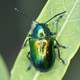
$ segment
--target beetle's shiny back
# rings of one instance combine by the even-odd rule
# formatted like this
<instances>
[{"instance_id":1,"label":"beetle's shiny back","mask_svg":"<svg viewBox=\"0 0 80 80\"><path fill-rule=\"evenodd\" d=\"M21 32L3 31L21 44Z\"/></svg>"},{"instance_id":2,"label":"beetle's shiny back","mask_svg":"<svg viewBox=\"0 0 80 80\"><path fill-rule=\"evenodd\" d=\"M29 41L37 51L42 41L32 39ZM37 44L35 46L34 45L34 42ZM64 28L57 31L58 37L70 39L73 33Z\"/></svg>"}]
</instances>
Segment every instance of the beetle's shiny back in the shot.
<instances>
[{"instance_id":1,"label":"beetle's shiny back","mask_svg":"<svg viewBox=\"0 0 80 80\"><path fill-rule=\"evenodd\" d=\"M42 40L36 39L30 39L30 43L29 41L30 45L30 52L31 50L30 54L32 61L33 65L38 69L41 71L46 71L51 68L52 65L55 59L55 52L53 55L53 48L52 50L53 44L51 38L46 38L44 39L40 39Z\"/></svg>"}]
</instances>

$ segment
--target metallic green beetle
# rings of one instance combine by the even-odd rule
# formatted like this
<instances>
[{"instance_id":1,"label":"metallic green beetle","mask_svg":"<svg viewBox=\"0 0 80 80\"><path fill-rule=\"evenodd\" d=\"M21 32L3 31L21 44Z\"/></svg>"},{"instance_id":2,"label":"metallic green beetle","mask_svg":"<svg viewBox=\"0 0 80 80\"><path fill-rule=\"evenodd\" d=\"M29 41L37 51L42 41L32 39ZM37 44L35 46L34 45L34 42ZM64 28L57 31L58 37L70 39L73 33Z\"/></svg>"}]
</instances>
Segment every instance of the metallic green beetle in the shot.
<instances>
[{"instance_id":1,"label":"metallic green beetle","mask_svg":"<svg viewBox=\"0 0 80 80\"><path fill-rule=\"evenodd\" d=\"M35 21L35 25L33 29L32 30L31 34L29 34L28 39L26 42L29 41L30 50L27 56L27 57L36 69L42 72L45 72L49 70L49 68L50 70L55 61L56 56L56 52L55 49L59 50L58 51L58 56L60 60L61 60L64 65L65 62L64 61L60 56L60 52L59 47L65 48L65 46L60 45L54 36L56 36L56 33L58 32L51 32L49 28L48 27L48 22L52 20L53 18L58 17L56 21L57 21L58 24L59 18L60 20L63 16L65 12L66 11L62 12L54 16L44 23L40 23ZM31 66L29 66L28 68L29 70Z\"/></svg>"},{"instance_id":2,"label":"metallic green beetle","mask_svg":"<svg viewBox=\"0 0 80 80\"><path fill-rule=\"evenodd\" d=\"M27 41L29 41L29 44L30 50L27 56L27 57L30 61L31 62L28 68L28 71L31 67L32 64L37 70L38 70L42 72L45 72L49 70L49 68L50 70L55 61L56 57L56 50L54 49L57 49L58 53L58 58L63 62L61 63L65 64L64 60L62 59L60 55L60 51L59 47L66 48L65 46L59 44L57 40L56 41L57 29L55 33L54 30L52 33L48 27L48 23L54 18L57 18L55 22L56 22L56 27L58 27L58 23L60 19L65 15L63 14L67 11L64 11L55 15L51 18L45 22L43 23L41 23L34 21L33 26L34 24L32 31L31 29L31 34L28 35L27 39L24 44L23 47L27 47L26 46ZM25 16L23 12L19 11L16 7L15 10L16 11L24 16Z\"/></svg>"}]
</instances>

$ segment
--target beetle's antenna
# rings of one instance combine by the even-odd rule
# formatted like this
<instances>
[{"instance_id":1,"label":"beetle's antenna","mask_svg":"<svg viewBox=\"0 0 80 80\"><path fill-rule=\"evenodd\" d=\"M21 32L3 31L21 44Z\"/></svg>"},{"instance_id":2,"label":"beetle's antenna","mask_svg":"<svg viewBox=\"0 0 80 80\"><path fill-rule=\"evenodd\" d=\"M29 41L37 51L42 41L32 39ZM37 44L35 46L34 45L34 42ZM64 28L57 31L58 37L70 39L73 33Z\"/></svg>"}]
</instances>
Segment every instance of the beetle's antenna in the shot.
<instances>
[{"instance_id":1,"label":"beetle's antenna","mask_svg":"<svg viewBox=\"0 0 80 80\"><path fill-rule=\"evenodd\" d=\"M54 18L58 16L60 16L60 18L62 18L64 13L66 13L66 11L64 11L55 15L44 23L46 24Z\"/></svg>"},{"instance_id":2,"label":"beetle's antenna","mask_svg":"<svg viewBox=\"0 0 80 80\"><path fill-rule=\"evenodd\" d=\"M16 14L21 15L25 17L26 19L27 17L23 11L18 9L19 8L14 8L14 10L18 13Z\"/></svg>"}]
</instances>

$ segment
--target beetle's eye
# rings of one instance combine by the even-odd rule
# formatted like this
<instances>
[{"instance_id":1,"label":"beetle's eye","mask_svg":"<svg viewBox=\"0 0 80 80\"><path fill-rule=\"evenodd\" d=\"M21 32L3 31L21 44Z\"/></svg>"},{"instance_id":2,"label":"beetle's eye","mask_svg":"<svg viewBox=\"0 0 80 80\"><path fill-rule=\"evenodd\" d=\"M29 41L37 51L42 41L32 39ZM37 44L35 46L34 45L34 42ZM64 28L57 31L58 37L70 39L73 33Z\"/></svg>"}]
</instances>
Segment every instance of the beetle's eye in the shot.
<instances>
[{"instance_id":1,"label":"beetle's eye","mask_svg":"<svg viewBox=\"0 0 80 80\"><path fill-rule=\"evenodd\" d=\"M45 37L45 34L43 29L40 29L38 32L38 37L40 38Z\"/></svg>"}]
</instances>

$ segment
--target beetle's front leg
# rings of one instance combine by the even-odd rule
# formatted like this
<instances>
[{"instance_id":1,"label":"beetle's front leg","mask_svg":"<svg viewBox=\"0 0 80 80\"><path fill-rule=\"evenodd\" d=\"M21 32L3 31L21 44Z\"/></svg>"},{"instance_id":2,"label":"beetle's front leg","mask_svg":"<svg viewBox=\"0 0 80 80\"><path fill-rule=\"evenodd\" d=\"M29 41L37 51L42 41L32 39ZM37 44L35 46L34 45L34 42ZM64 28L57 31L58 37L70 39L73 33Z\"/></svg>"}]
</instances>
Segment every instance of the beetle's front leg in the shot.
<instances>
[{"instance_id":1,"label":"beetle's front leg","mask_svg":"<svg viewBox=\"0 0 80 80\"><path fill-rule=\"evenodd\" d=\"M31 35L30 33L27 37L27 38L24 42L22 48L26 46L26 43L30 40L31 36Z\"/></svg>"},{"instance_id":2,"label":"beetle's front leg","mask_svg":"<svg viewBox=\"0 0 80 80\"><path fill-rule=\"evenodd\" d=\"M55 39L54 39L56 42L57 46L62 48L66 48L66 46L62 45Z\"/></svg>"},{"instance_id":3,"label":"beetle's front leg","mask_svg":"<svg viewBox=\"0 0 80 80\"><path fill-rule=\"evenodd\" d=\"M58 51L58 58L63 62L61 63L65 64L65 61L61 58L60 54L60 50L58 46L56 44L56 47Z\"/></svg>"},{"instance_id":4,"label":"beetle's front leg","mask_svg":"<svg viewBox=\"0 0 80 80\"><path fill-rule=\"evenodd\" d=\"M27 55L28 60L31 62L30 51L29 51ZM27 69L28 70L30 70L32 66L32 64L30 63Z\"/></svg>"}]
</instances>

